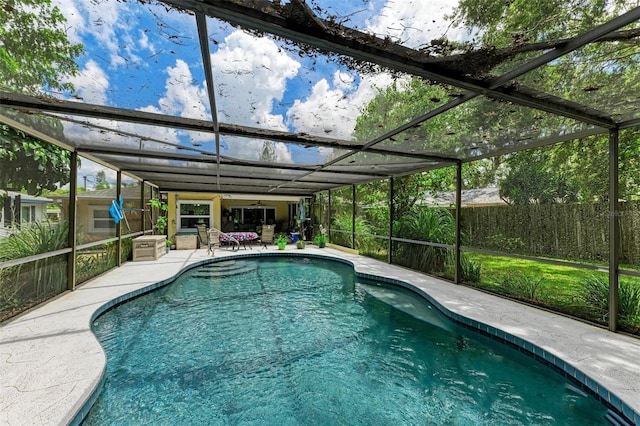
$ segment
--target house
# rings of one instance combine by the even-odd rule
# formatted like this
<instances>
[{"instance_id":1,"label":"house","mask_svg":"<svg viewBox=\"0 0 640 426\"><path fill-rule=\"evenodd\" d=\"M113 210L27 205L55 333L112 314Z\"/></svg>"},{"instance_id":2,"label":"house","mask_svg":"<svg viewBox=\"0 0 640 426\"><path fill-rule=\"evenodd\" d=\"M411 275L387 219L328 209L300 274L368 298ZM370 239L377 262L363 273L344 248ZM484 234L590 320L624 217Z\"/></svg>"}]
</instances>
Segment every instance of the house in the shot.
<instances>
[{"instance_id":1,"label":"house","mask_svg":"<svg viewBox=\"0 0 640 426\"><path fill-rule=\"evenodd\" d=\"M116 236L116 224L109 211L110 207L117 196L116 187L77 193L76 217L78 221L76 225L79 243L87 243ZM124 186L121 192L126 220L123 220L122 235L142 231L142 221L141 190L140 186ZM66 220L69 216L69 194L62 195L51 195L51 198L59 202L61 206L61 218Z\"/></svg>"},{"instance_id":2,"label":"house","mask_svg":"<svg viewBox=\"0 0 640 426\"><path fill-rule=\"evenodd\" d=\"M166 200L168 207L168 234L171 239L180 234L196 234L195 224L205 224L208 228L213 227L226 231L258 231L263 224L276 224L276 232L293 230L297 214L297 208L300 197L242 194L225 194L174 192L166 192Z\"/></svg>"},{"instance_id":3,"label":"house","mask_svg":"<svg viewBox=\"0 0 640 426\"><path fill-rule=\"evenodd\" d=\"M3 207L0 212L0 236L6 236L14 223L27 223L46 220L48 219L48 207L55 201L49 198L39 197L12 191L6 191L0 194L0 198L4 198ZM55 210L51 209L52 213Z\"/></svg>"},{"instance_id":4,"label":"house","mask_svg":"<svg viewBox=\"0 0 640 426\"><path fill-rule=\"evenodd\" d=\"M498 206L503 206L508 204L500 197L499 188L495 187L484 187L486 188L465 189L461 191L461 207ZM420 204L429 206L451 207L455 205L455 192L442 192L435 194L426 194Z\"/></svg>"},{"instance_id":5,"label":"house","mask_svg":"<svg viewBox=\"0 0 640 426\"><path fill-rule=\"evenodd\" d=\"M215 227L225 231L257 231L262 224L275 224L277 232L292 230L297 214L297 207L300 197L238 194L224 194L189 192L167 192L160 195L167 204L168 223L166 232L170 240L174 240L176 235L197 234L195 224L205 224L207 228ZM109 212L112 203L116 198L116 188L82 192L77 193L77 225L79 240L85 243L115 237L115 222ZM151 214L148 206L141 206L140 186L122 187L121 194L124 200L123 207L125 218L122 222L122 235L142 231L142 213L145 217L147 230L150 230ZM51 196L61 203L63 219L68 217L69 197L64 195Z\"/></svg>"}]
</instances>

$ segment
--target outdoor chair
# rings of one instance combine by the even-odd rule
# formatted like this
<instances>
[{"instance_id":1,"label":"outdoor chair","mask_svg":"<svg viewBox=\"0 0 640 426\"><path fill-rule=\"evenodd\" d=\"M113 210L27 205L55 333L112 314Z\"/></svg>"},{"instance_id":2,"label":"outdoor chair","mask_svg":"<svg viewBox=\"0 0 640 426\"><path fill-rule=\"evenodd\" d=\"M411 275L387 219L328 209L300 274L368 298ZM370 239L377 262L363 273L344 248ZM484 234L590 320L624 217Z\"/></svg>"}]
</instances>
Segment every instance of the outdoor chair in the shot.
<instances>
[{"instance_id":1,"label":"outdoor chair","mask_svg":"<svg viewBox=\"0 0 640 426\"><path fill-rule=\"evenodd\" d=\"M208 254L210 251L212 256L213 256L215 249L216 245L217 247L221 247L220 238L221 231L215 228L210 228L207 233L208 239Z\"/></svg>"},{"instance_id":2,"label":"outdoor chair","mask_svg":"<svg viewBox=\"0 0 640 426\"><path fill-rule=\"evenodd\" d=\"M207 227L204 225L196 225L196 229L198 230L198 239L200 242L200 248L207 247L207 254L211 253L212 257L215 252L216 247L220 247L220 234L222 234L219 229L213 228L207 230Z\"/></svg>"},{"instance_id":3,"label":"outdoor chair","mask_svg":"<svg viewBox=\"0 0 640 426\"><path fill-rule=\"evenodd\" d=\"M210 251L209 242L209 237L207 233L206 226L207 225L201 224L195 226L197 230L197 231L199 246L201 248L205 247L205 246L209 248L209 252Z\"/></svg>"},{"instance_id":4,"label":"outdoor chair","mask_svg":"<svg viewBox=\"0 0 640 426\"><path fill-rule=\"evenodd\" d=\"M275 225L263 225L262 227L262 231L260 241L263 245L265 249L267 248L267 244L272 244L273 242L275 230Z\"/></svg>"}]
</instances>

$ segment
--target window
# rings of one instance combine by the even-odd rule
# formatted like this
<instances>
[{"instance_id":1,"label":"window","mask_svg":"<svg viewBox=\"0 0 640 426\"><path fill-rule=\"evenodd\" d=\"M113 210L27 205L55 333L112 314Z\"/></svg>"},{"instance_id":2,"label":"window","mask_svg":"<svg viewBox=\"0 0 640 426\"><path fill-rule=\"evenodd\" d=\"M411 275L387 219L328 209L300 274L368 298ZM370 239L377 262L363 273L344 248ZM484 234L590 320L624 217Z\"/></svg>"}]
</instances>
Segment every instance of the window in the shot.
<instances>
[{"instance_id":1,"label":"window","mask_svg":"<svg viewBox=\"0 0 640 426\"><path fill-rule=\"evenodd\" d=\"M212 217L212 213L213 209L212 202L204 201L180 201L178 211L178 231L187 232L196 232L195 226L199 224L204 224L207 228L211 227L213 222Z\"/></svg>"},{"instance_id":2,"label":"window","mask_svg":"<svg viewBox=\"0 0 640 426\"><path fill-rule=\"evenodd\" d=\"M34 206L23 206L25 205L21 206L21 222L24 223L31 222L35 222L36 220L36 207Z\"/></svg>"},{"instance_id":3,"label":"window","mask_svg":"<svg viewBox=\"0 0 640 426\"><path fill-rule=\"evenodd\" d=\"M110 216L109 209L107 206L88 206L89 214L89 231L95 233L114 233L116 227L114 219Z\"/></svg>"},{"instance_id":4,"label":"window","mask_svg":"<svg viewBox=\"0 0 640 426\"><path fill-rule=\"evenodd\" d=\"M235 224L239 225L241 230L255 229L255 227L265 224L275 224L276 212L275 207L252 207L232 207L232 214Z\"/></svg>"}]
</instances>

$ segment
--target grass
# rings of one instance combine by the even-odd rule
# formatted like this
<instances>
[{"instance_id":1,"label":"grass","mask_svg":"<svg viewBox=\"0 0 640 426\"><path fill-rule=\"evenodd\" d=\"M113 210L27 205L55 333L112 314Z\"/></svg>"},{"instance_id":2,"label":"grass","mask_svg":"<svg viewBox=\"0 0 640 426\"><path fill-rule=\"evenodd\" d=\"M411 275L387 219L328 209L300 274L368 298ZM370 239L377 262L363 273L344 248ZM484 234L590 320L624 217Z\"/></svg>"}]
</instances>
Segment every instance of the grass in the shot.
<instances>
[{"instance_id":1,"label":"grass","mask_svg":"<svg viewBox=\"0 0 640 426\"><path fill-rule=\"evenodd\" d=\"M591 299L595 293L589 283L598 283L598 288L604 288L603 299L606 303L608 294L608 273L529 260L466 252L465 255L470 262L480 266L480 282L467 282L475 287L481 288L491 292L501 294L559 312L607 325L607 308L600 306ZM620 316L619 325L621 329L640 336L640 279L626 276L620 278ZM367 255L378 258L383 257L381 253L367 253ZM382 260L386 260L386 256Z\"/></svg>"},{"instance_id":2,"label":"grass","mask_svg":"<svg viewBox=\"0 0 640 426\"><path fill-rule=\"evenodd\" d=\"M591 300L596 295L608 304L608 273L550 264L529 260L471 253L467 253L470 259L480 264L482 269L480 282L475 285L493 292L504 294L544 307L607 325L608 305L603 307ZM636 334L640 334L640 278L620 277L620 327L626 331ZM599 291L592 290L594 282Z\"/></svg>"},{"instance_id":3,"label":"grass","mask_svg":"<svg viewBox=\"0 0 640 426\"><path fill-rule=\"evenodd\" d=\"M542 263L530 260L518 259L473 253L467 253L470 259L482 265L482 273L481 286L494 290L498 290L501 284L508 276L516 274L542 279L538 292L544 295L543 302L548 302L562 306L575 303L575 298L582 286L581 282L596 274L606 274L604 273L558 265Z\"/></svg>"}]
</instances>

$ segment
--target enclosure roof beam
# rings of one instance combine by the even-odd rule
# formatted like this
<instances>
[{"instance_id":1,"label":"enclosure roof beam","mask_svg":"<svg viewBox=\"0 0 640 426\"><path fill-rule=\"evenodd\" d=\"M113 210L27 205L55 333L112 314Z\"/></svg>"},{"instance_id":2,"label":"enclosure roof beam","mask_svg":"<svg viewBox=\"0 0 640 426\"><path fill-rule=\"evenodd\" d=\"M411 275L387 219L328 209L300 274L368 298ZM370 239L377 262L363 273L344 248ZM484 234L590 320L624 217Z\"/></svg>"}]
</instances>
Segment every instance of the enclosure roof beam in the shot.
<instances>
[{"instance_id":1,"label":"enclosure roof beam","mask_svg":"<svg viewBox=\"0 0 640 426\"><path fill-rule=\"evenodd\" d=\"M209 121L120 108L81 103L51 98L43 98L20 94L0 91L0 105L17 109L27 112L35 112L44 111L54 113L96 118L154 126L158 126L210 133L214 133L213 124ZM346 150L353 150L359 148L361 144L337 139L317 137L302 133L294 133L282 131L270 130L230 124L219 123L219 132L224 135L289 143L311 147L322 147ZM434 161L456 161L455 158L433 153L413 153L400 150L384 148L376 148L367 150L372 153ZM63 120L67 117L57 117ZM137 136L144 139L143 135Z\"/></svg>"},{"instance_id":2,"label":"enclosure roof beam","mask_svg":"<svg viewBox=\"0 0 640 426\"><path fill-rule=\"evenodd\" d=\"M218 160L214 157L210 158L204 158L200 156L158 152L142 151L117 147L81 147L76 150L81 154L97 154L146 159L159 159L181 161L186 161L203 164L216 164ZM319 166L312 166L266 163L261 163L245 160L228 159L223 157L221 159L221 166L237 166L259 168L273 170L275 165L280 170L302 171L305 172L317 170ZM323 172L336 174L359 175L373 178L378 177L388 177L388 173L376 172L363 172L355 170L346 172L342 171L328 170L323 170ZM114 161L119 168L121 164L126 164L135 165L140 163ZM177 171L180 167L177 165L171 165ZM193 171L193 166L188 168Z\"/></svg>"},{"instance_id":3,"label":"enclosure roof beam","mask_svg":"<svg viewBox=\"0 0 640 426\"><path fill-rule=\"evenodd\" d=\"M374 63L396 70L459 87L477 93L582 121L591 124L607 128L615 127L615 123L607 114L567 101L560 104L555 103L553 98L541 99L525 93L518 93L518 89L498 87L503 81L491 82L476 80L465 76L437 62L429 62L430 57L423 53L353 29L318 19L302 0L294 0L283 6L267 2L258 4L253 0L164 0L168 3L225 20L237 25L268 32L311 47L344 55L360 60ZM636 8L581 36L571 40L570 45L557 51L565 54L635 21L640 19L640 8ZM503 79L514 77L551 61L554 55L550 53L544 55L536 62Z\"/></svg>"}]
</instances>

